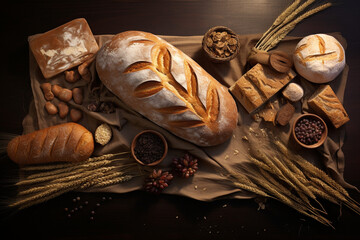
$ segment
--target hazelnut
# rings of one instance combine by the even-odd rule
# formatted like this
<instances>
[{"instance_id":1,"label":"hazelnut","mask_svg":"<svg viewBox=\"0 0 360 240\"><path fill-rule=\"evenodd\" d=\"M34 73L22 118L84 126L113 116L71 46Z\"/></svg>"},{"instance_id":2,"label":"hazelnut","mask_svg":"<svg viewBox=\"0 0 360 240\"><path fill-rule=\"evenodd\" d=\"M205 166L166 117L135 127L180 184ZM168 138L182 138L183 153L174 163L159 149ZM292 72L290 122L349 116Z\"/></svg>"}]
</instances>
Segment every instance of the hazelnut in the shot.
<instances>
[{"instance_id":1,"label":"hazelnut","mask_svg":"<svg viewBox=\"0 0 360 240\"><path fill-rule=\"evenodd\" d=\"M72 91L68 89L64 88L60 91L58 98L63 101L66 102L70 101L72 98Z\"/></svg>"},{"instance_id":2,"label":"hazelnut","mask_svg":"<svg viewBox=\"0 0 360 240\"><path fill-rule=\"evenodd\" d=\"M59 111L59 115L61 119L63 119L67 116L69 112L69 108L67 104L63 102L60 102L58 105Z\"/></svg>"},{"instance_id":3,"label":"hazelnut","mask_svg":"<svg viewBox=\"0 0 360 240\"><path fill-rule=\"evenodd\" d=\"M72 88L72 93L73 99L75 103L81 105L83 102L83 93L82 89L78 88L74 88L73 90Z\"/></svg>"},{"instance_id":4,"label":"hazelnut","mask_svg":"<svg viewBox=\"0 0 360 240\"><path fill-rule=\"evenodd\" d=\"M53 115L57 114L58 112L58 110L56 106L50 102L48 101L47 103L46 101L45 108L48 113L48 114Z\"/></svg>"},{"instance_id":5,"label":"hazelnut","mask_svg":"<svg viewBox=\"0 0 360 240\"><path fill-rule=\"evenodd\" d=\"M42 89L44 96L46 100L50 101L54 99L54 95L51 90L51 84L49 83L42 83L40 86L41 90Z\"/></svg>"},{"instance_id":6,"label":"hazelnut","mask_svg":"<svg viewBox=\"0 0 360 240\"><path fill-rule=\"evenodd\" d=\"M82 112L80 110L76 109L71 109L70 111L70 115L71 121L76 122L80 121L82 117Z\"/></svg>"}]
</instances>

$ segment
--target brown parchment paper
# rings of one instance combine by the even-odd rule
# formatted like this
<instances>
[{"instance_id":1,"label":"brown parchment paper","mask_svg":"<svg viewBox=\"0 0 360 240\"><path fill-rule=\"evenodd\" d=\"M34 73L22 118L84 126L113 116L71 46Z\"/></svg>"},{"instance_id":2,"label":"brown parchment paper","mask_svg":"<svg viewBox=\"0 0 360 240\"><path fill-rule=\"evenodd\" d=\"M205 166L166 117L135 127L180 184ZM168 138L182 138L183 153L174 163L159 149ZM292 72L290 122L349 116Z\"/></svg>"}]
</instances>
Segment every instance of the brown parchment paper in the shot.
<instances>
[{"instance_id":1,"label":"brown parchment paper","mask_svg":"<svg viewBox=\"0 0 360 240\"><path fill-rule=\"evenodd\" d=\"M335 179L345 187L354 187L344 181L343 176L345 164L345 159L341 148L344 142L345 126L335 129L329 125L329 136L323 146L315 150L306 150L293 144L290 134L292 122L286 127L275 126L271 123L266 123L254 120L237 101L240 122L232 137L226 142L218 146L201 148L177 137L148 120L130 109L104 87L97 78L94 63L90 66L93 78L90 82L82 80L74 84L66 83L63 73L48 80L44 79L34 58L30 51L30 76L34 99L30 106L29 113L23 121L24 135L35 130L70 121L69 117L63 120L56 116L49 116L44 109L45 100L39 84L47 81L71 89L75 87L81 87L84 91L84 103L80 106L70 100L69 107L79 109L84 112L84 117L79 123L94 133L97 126L104 122L108 123L112 127L113 137L110 143L103 147L96 143L94 155L99 155L121 151L128 148L134 136L141 131L147 129L154 129L164 134L169 143L169 153L165 160L155 168L169 169L173 157L182 155L187 151L199 157L199 170L192 178L186 179L175 178L170 186L163 193L180 195L203 201L209 201L219 198L250 198L255 196L251 193L237 189L226 176L223 169L233 169L241 173L240 167L245 163L249 147L244 141L243 137L249 135L250 130L270 132L280 138L294 151L302 155L311 162L323 168ZM252 48L261 36L260 34L239 36L241 47L239 55L229 63L212 63L204 54L201 48L202 36L159 36L187 54L197 62L218 81L229 87L250 68L246 64L246 60ZM94 189L90 191L103 191L121 193L142 189L143 178L139 177L128 182L99 189ZM88 111L87 105L97 99L112 102L116 104L116 112L108 114ZM339 98L343 100L348 73L348 65L345 70L330 84ZM287 37L278 45L277 50L283 50L292 55L297 43L301 38L297 37ZM302 85L306 96L310 96L319 85L312 84L298 76L293 81ZM295 104L296 113L292 120L301 113L309 111L306 100ZM95 36L100 47L107 41L111 39L112 35ZM346 48L346 42L339 32L332 34ZM259 143L258 148L262 151L274 151ZM94 89L99 89L98 94L94 94ZM271 101L277 102L276 98Z\"/></svg>"}]
</instances>

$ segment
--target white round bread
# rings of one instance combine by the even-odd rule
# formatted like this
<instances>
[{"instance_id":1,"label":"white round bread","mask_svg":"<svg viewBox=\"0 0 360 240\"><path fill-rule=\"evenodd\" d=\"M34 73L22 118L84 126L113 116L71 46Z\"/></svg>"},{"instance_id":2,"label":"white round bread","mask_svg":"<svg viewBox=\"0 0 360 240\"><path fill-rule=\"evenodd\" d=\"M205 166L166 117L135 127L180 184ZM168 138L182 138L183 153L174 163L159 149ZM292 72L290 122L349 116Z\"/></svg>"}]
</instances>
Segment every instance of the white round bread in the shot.
<instances>
[{"instance_id":1,"label":"white round bread","mask_svg":"<svg viewBox=\"0 0 360 240\"><path fill-rule=\"evenodd\" d=\"M293 58L294 58L294 63L296 70L300 75L306 79L311 82L320 84L329 82L333 80L341 73L345 66L345 53L344 49L340 43L333 37L329 35L323 34L315 34L304 37L296 46Z\"/></svg>"}]
</instances>

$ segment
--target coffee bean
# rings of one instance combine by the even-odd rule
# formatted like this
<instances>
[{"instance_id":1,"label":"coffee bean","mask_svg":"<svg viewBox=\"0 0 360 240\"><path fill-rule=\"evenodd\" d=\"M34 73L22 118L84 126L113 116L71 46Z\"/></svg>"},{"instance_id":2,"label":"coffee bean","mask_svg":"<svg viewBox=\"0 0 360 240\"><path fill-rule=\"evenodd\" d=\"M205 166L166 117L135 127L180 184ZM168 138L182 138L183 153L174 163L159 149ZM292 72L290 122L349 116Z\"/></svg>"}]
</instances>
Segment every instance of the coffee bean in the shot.
<instances>
[{"instance_id":1,"label":"coffee bean","mask_svg":"<svg viewBox=\"0 0 360 240\"><path fill-rule=\"evenodd\" d=\"M296 124L294 129L296 138L301 142L305 144L310 145L317 143L321 138L323 131L325 127L320 120L310 119L304 118L299 120Z\"/></svg>"}]
</instances>

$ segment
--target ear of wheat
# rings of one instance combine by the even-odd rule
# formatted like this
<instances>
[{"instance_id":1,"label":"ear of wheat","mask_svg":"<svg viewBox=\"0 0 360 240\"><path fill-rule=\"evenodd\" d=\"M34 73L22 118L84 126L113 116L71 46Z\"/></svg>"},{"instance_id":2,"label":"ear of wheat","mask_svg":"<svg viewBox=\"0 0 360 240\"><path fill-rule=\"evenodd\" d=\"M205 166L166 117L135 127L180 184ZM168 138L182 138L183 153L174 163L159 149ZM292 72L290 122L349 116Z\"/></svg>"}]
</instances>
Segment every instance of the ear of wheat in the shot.
<instances>
[{"instance_id":1,"label":"ear of wheat","mask_svg":"<svg viewBox=\"0 0 360 240\"><path fill-rule=\"evenodd\" d=\"M225 166L221 165L228 173L229 178L237 188L254 193L262 197L266 196L279 201L291 207L300 213L328 226L333 227L330 221L325 218L326 211L319 201L321 199L329 201L340 206L343 205L360 215L360 204L350 197L349 193L345 189L322 170L318 168L299 155L295 153L280 140L269 131L264 131L258 132L254 129L250 129L249 134L246 138L249 149L249 154L245 155L248 161L237 169L229 169ZM259 149L267 150L269 151L259 151Z\"/></svg>"},{"instance_id":2,"label":"ear of wheat","mask_svg":"<svg viewBox=\"0 0 360 240\"><path fill-rule=\"evenodd\" d=\"M315 4L320 1L314 0L307 0L301 4L302 0L296 0L279 15L269 29L264 33L260 39L256 44L254 48L258 50L268 51L277 46L278 43L290 32L294 29L296 25L306 18L311 16L333 5L332 3L325 3L319 6L314 7Z\"/></svg>"},{"instance_id":3,"label":"ear of wheat","mask_svg":"<svg viewBox=\"0 0 360 240\"><path fill-rule=\"evenodd\" d=\"M18 188L18 192L15 199L9 199L8 207L15 207L19 209L23 209L49 200L69 191L85 190L94 187L104 187L128 181L135 177L143 175L143 171L147 171L146 167L141 167L130 159L129 151L113 154L107 154L102 156L90 158L85 161L77 163L67 163L45 164L20 168L23 177L15 184Z\"/></svg>"}]
</instances>

